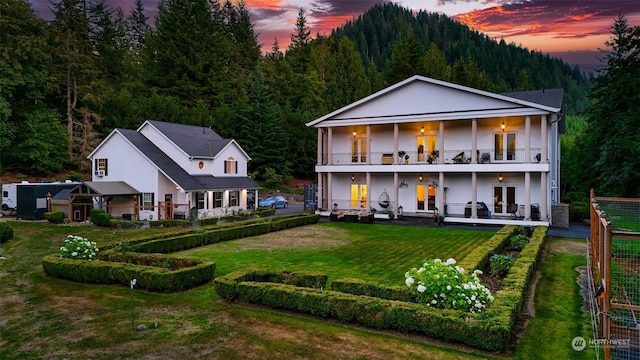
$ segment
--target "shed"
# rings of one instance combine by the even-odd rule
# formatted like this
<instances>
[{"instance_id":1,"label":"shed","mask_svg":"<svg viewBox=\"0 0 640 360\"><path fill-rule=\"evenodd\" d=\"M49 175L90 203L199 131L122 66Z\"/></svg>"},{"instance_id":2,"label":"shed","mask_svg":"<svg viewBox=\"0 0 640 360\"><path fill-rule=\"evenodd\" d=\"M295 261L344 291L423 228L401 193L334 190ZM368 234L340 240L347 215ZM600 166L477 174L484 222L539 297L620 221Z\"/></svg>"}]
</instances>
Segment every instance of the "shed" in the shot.
<instances>
[{"instance_id":1,"label":"shed","mask_svg":"<svg viewBox=\"0 0 640 360\"><path fill-rule=\"evenodd\" d=\"M137 218L138 206L140 191L139 191L123 181L105 181L103 182L84 182L72 189L68 194L70 212L69 210L70 221L84 221L88 219L91 209L96 208L102 209L109 213L114 217L118 217L129 220Z\"/></svg>"},{"instance_id":2,"label":"shed","mask_svg":"<svg viewBox=\"0 0 640 360\"><path fill-rule=\"evenodd\" d=\"M17 189L17 206L16 217L20 219L31 220L40 220L44 219L44 213L48 211L47 198L52 196L65 189L70 189L76 187L79 183L67 182L65 183L40 183L32 184L28 183L24 184L18 184Z\"/></svg>"}]
</instances>

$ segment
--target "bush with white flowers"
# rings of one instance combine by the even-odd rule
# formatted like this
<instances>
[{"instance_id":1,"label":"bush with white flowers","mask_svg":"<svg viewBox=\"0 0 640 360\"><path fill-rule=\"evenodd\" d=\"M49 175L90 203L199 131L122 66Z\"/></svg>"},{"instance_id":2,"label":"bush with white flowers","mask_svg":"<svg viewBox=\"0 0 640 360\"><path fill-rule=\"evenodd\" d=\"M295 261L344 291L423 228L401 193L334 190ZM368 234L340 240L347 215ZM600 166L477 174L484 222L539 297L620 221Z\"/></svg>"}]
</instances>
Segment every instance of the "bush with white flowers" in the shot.
<instances>
[{"instance_id":1,"label":"bush with white flowers","mask_svg":"<svg viewBox=\"0 0 640 360\"><path fill-rule=\"evenodd\" d=\"M444 262L440 259L425 260L420 268L414 268L405 273L405 284L410 287L410 291L417 295L418 302L427 306L446 309L456 309L476 313L482 311L493 299L490 290L481 284L479 276L483 271L477 270L470 274L466 274L465 270L457 265L452 257Z\"/></svg>"},{"instance_id":2,"label":"bush with white flowers","mask_svg":"<svg viewBox=\"0 0 640 360\"><path fill-rule=\"evenodd\" d=\"M68 235L66 240L64 246L60 247L59 252L60 257L66 258L77 259L89 260L89 261L97 259L97 255L100 249L97 247L95 242L92 242L87 239L80 236L72 235Z\"/></svg>"}]
</instances>

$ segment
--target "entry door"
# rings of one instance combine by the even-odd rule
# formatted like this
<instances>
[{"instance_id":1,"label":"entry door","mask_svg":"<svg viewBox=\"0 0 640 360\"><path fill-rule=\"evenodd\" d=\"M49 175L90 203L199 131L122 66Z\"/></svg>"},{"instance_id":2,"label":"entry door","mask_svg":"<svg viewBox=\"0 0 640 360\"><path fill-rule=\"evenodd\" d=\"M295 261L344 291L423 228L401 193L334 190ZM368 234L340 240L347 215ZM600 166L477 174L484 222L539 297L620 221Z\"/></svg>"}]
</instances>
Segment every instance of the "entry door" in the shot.
<instances>
[{"instance_id":1,"label":"entry door","mask_svg":"<svg viewBox=\"0 0 640 360\"><path fill-rule=\"evenodd\" d=\"M424 135L417 137L417 161L420 162L427 162L427 161L431 162L436 159L431 155L434 150L436 150L436 135Z\"/></svg>"},{"instance_id":2,"label":"entry door","mask_svg":"<svg viewBox=\"0 0 640 360\"><path fill-rule=\"evenodd\" d=\"M351 184L351 208L355 209L358 208L367 208L368 199L367 186L366 184Z\"/></svg>"},{"instance_id":3,"label":"entry door","mask_svg":"<svg viewBox=\"0 0 640 360\"><path fill-rule=\"evenodd\" d=\"M507 214L508 205L516 203L515 198L515 187L511 186L494 186L494 207L493 214Z\"/></svg>"},{"instance_id":4,"label":"entry door","mask_svg":"<svg viewBox=\"0 0 640 360\"><path fill-rule=\"evenodd\" d=\"M435 187L431 185L427 186L420 184L416 186L416 210L419 212L431 212L435 211L436 203L436 191Z\"/></svg>"},{"instance_id":5,"label":"entry door","mask_svg":"<svg viewBox=\"0 0 640 360\"><path fill-rule=\"evenodd\" d=\"M173 214L172 213L173 209L172 194L165 194L165 198L164 196L165 201L166 215L166 219L171 219L173 218Z\"/></svg>"}]
</instances>

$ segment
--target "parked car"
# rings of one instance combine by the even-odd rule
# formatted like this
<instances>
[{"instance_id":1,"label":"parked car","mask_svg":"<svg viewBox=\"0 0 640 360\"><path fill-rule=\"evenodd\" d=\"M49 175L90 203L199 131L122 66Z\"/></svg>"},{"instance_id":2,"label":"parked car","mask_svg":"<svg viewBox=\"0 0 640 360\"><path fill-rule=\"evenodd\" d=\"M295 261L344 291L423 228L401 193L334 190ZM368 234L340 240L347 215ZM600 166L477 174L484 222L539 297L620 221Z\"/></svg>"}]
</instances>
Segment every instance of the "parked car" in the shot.
<instances>
[{"instance_id":1,"label":"parked car","mask_svg":"<svg viewBox=\"0 0 640 360\"><path fill-rule=\"evenodd\" d=\"M286 209L288 205L288 201L282 196L270 196L265 199L260 201L259 203L259 207L270 207L275 209L281 207Z\"/></svg>"}]
</instances>

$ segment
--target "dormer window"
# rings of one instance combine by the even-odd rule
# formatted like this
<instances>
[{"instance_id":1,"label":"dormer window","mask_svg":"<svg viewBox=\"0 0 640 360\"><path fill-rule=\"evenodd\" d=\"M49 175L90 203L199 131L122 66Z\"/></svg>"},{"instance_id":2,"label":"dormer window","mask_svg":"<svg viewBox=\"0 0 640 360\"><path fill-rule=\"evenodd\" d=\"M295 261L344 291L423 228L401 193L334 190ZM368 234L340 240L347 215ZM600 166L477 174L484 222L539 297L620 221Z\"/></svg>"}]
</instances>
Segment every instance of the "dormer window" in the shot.
<instances>
[{"instance_id":1,"label":"dormer window","mask_svg":"<svg viewBox=\"0 0 640 360\"><path fill-rule=\"evenodd\" d=\"M225 166L224 171L225 174L236 174L238 173L238 169L237 162L233 157L229 157L225 162Z\"/></svg>"}]
</instances>

